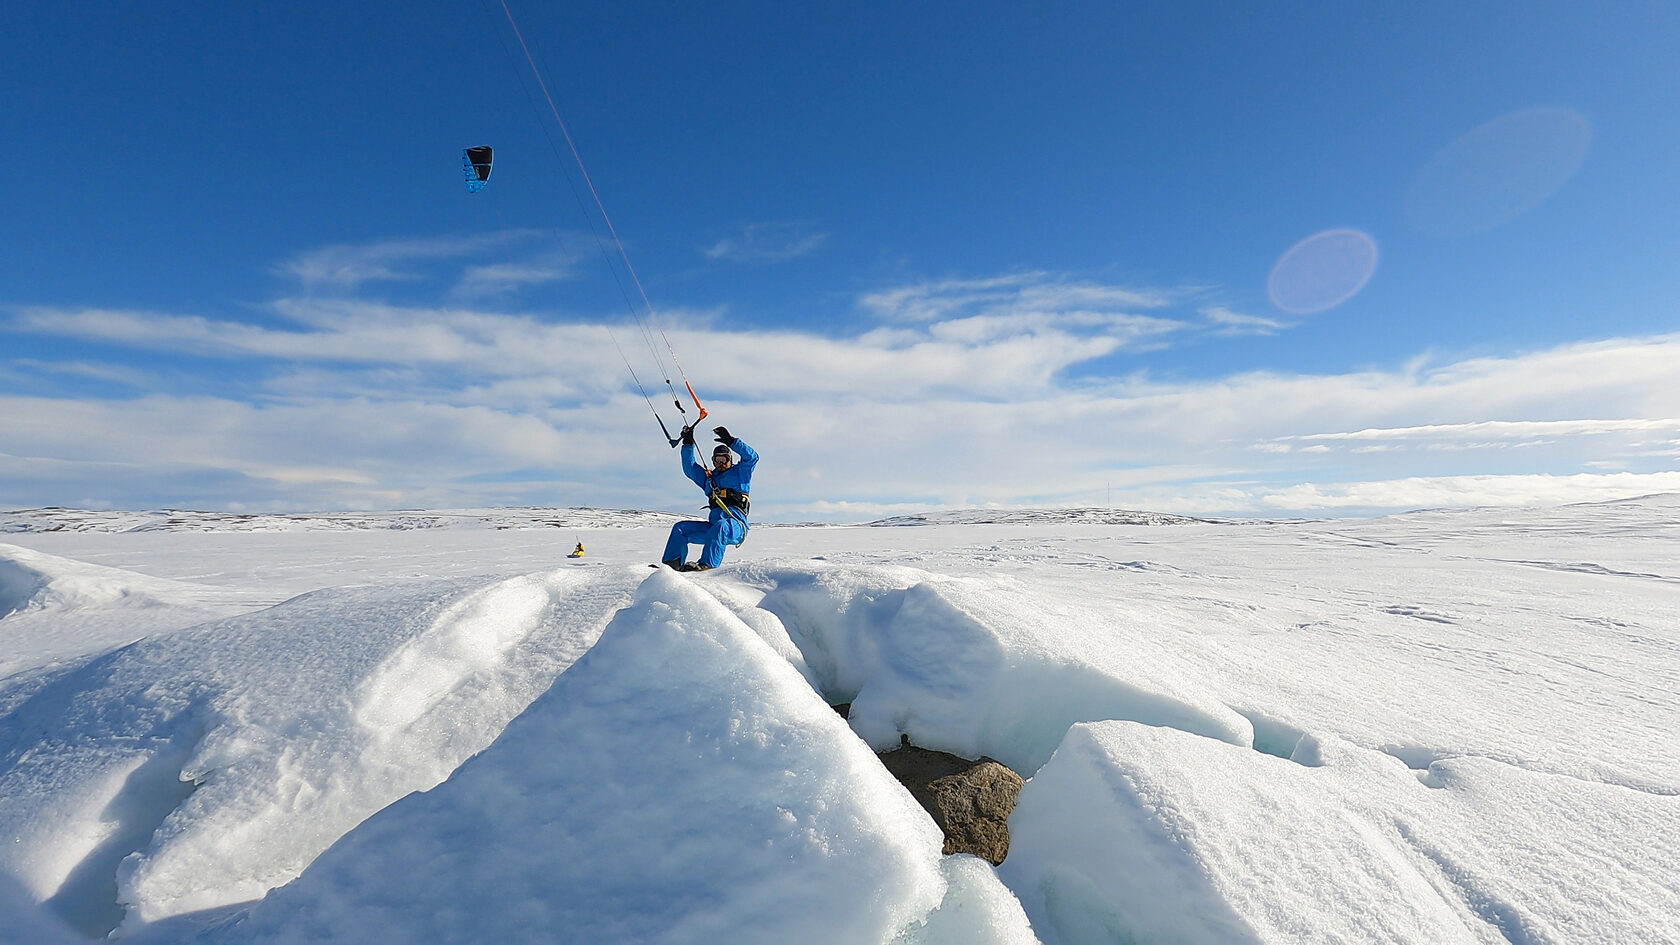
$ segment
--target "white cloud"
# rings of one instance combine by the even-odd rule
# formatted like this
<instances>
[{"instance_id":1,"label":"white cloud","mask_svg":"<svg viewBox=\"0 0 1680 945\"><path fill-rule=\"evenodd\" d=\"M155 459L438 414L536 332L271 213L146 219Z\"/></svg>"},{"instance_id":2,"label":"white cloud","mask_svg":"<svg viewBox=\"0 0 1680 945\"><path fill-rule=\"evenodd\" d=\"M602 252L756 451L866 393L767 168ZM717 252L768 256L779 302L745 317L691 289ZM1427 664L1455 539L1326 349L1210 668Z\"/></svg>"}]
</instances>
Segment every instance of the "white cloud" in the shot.
<instances>
[{"instance_id":1,"label":"white cloud","mask_svg":"<svg viewBox=\"0 0 1680 945\"><path fill-rule=\"evenodd\" d=\"M666 337L691 365L705 365L714 388L756 399L858 391L893 401L924 397L934 391L963 392L988 399L1046 386L1059 371L1178 330L1179 323L1153 317L1084 310L1005 310L836 338L800 332L748 333L716 330L678 310L664 312L665 337L644 338L635 325L542 322L527 316L454 309L411 308L349 300L281 299L270 307L296 327L278 328L233 321L150 312L32 307L20 311L12 322L15 329L169 352L307 363L355 362L459 371L465 384L478 386L523 378L562 378L581 395L616 390L626 382L626 358L647 384L660 382Z\"/></svg>"},{"instance_id":2,"label":"white cloud","mask_svg":"<svg viewBox=\"0 0 1680 945\"><path fill-rule=\"evenodd\" d=\"M123 507L140 503L218 507L237 501L257 507L362 508L534 503L540 493L556 504L585 503L576 483L597 479L603 469L615 471L614 494L650 508L669 494L652 461L667 458L665 445L625 421L635 404L615 402L592 410L561 411L549 416L478 407L409 402L325 399L259 406L211 397L153 396L127 401L75 401L41 398L0 397L0 436L11 454L0 458L0 502L11 506L49 504L30 496L27 481L50 475L54 489L69 490L73 503ZM494 480L516 471L531 482L512 488Z\"/></svg>"},{"instance_id":3,"label":"white cloud","mask_svg":"<svg viewBox=\"0 0 1680 945\"><path fill-rule=\"evenodd\" d=\"M1510 507L1604 501L1668 492L1680 492L1680 470L1645 474L1623 473L1602 474L1584 473L1562 476L1537 474L1429 477L1323 485L1306 483L1257 496L1266 508L1298 512L1321 512L1337 510L1380 510L1477 507Z\"/></svg>"},{"instance_id":4,"label":"white cloud","mask_svg":"<svg viewBox=\"0 0 1680 945\"><path fill-rule=\"evenodd\" d=\"M720 330L706 313L663 312L670 341L714 416L765 453L755 491L761 516L785 519L964 505L1115 505L1214 514L1488 504L1658 490L1675 467L1680 411L1680 335L1598 340L1513 355L1449 360L1427 355L1389 369L1310 375L1252 372L1192 381L1077 373L1079 365L1221 325L1259 327L1231 310L1204 307L1197 322L1166 317L1198 293L1129 288L1029 272L990 279L925 283L868 294L858 304L885 324L824 332ZM0 397L0 441L13 460L0 464L0 503L230 504L315 508L529 503L688 508L693 499L642 398L629 384L620 351L631 360L668 423L676 420L655 357L664 347L631 327L452 307L404 307L349 299L289 298L274 302L264 323L145 311L36 307L13 311L8 329L148 351L216 357L239 365L217 396L162 394L134 399Z\"/></svg>"},{"instance_id":5,"label":"white cloud","mask_svg":"<svg viewBox=\"0 0 1680 945\"><path fill-rule=\"evenodd\" d=\"M296 327L278 328L233 321L148 312L93 309L64 310L35 307L21 310L12 322L15 329L175 354L326 364L348 362L452 369L488 378L551 374L588 381L587 386L610 389L618 384L622 372L609 329L603 325L543 323L527 316L480 313L464 309L415 309L360 302L327 300L281 300L271 307Z\"/></svg>"},{"instance_id":6,"label":"white cloud","mask_svg":"<svg viewBox=\"0 0 1680 945\"><path fill-rule=\"evenodd\" d=\"M767 355L787 354L805 371L818 372L826 359L900 357L875 366L835 365L805 388L789 386L778 397L744 400L701 386L716 419L752 442L767 456L757 482L761 515L784 520L962 505L1116 505L1203 514L1335 513L1435 506L1525 504L1610 498L1675 488L1673 422L1660 417L1583 421L1489 421L1366 427L1372 417L1428 417L1448 402L1465 411L1460 388L1497 380L1501 364L1510 396L1480 406L1506 416L1555 412L1589 389L1605 399L1620 377L1619 398L1629 406L1664 401L1680 415L1680 387L1623 368L1644 363L1654 349L1680 355L1674 336L1593 343L1482 364L1313 377L1250 373L1206 382L1160 383L1139 376L1094 388L1024 387L991 401L933 391L927 381L838 391L836 380L936 364L939 356L788 335L752 338ZM202 496L237 496L307 508L521 503L686 508L691 497L641 398L619 390L585 401L555 401L536 373L465 386L392 390L372 399L334 389L329 372L269 405L238 403L223 398L153 397L128 402L16 397L0 402L0 438L14 454L74 465L53 475L94 500L93 488L174 481ZM1544 442L1514 454L1441 453L1423 432L1443 428L1495 445L1544 430ZM1575 359L1585 347L1604 373L1561 380L1543 393L1520 383L1534 365ZM0 476L0 496L12 504L40 504L18 484L41 476L16 465ZM680 340L688 351L704 340L725 350L743 338L709 333ZM1011 349L994 347L949 356L968 366ZM1381 453L1335 452L1331 444L1385 447ZM1375 440L1378 430L1407 435Z\"/></svg>"}]
</instances>

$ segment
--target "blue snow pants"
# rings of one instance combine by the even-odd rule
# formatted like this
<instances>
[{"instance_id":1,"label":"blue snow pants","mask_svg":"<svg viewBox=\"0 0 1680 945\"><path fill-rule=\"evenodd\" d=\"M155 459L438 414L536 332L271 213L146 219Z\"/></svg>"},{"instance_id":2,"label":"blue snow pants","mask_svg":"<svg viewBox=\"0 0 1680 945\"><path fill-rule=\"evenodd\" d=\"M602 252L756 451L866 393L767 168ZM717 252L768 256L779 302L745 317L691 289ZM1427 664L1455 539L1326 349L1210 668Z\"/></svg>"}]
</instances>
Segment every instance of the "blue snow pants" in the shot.
<instances>
[{"instance_id":1,"label":"blue snow pants","mask_svg":"<svg viewBox=\"0 0 1680 945\"><path fill-rule=\"evenodd\" d=\"M739 521L728 515L720 515L715 521L686 520L677 522L673 526L661 561L686 561L689 544L699 544L703 546L698 563L709 568L717 568L721 563L727 546L740 544L745 536L746 527Z\"/></svg>"}]
</instances>

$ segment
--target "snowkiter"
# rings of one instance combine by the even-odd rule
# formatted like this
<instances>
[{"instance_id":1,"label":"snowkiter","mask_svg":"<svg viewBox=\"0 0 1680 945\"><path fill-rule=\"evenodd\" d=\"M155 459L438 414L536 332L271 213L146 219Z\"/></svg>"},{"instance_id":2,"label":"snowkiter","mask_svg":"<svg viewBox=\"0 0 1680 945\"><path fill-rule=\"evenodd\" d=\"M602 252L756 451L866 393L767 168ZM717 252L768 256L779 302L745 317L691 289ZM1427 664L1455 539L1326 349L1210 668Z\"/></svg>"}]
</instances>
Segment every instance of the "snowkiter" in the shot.
<instances>
[{"instance_id":1,"label":"snowkiter","mask_svg":"<svg viewBox=\"0 0 1680 945\"><path fill-rule=\"evenodd\" d=\"M663 564L677 570L696 571L712 569L721 564L727 546L741 544L746 537L751 477L759 457L753 449L722 426L714 428L718 445L712 453L712 467L709 471L696 462L694 434L691 425L682 429L681 463L685 475L707 493L709 514L706 521L681 521L674 524L662 559ZM692 564L686 561L689 544L703 545L699 559ZM731 450L741 458L735 463Z\"/></svg>"},{"instance_id":2,"label":"snowkiter","mask_svg":"<svg viewBox=\"0 0 1680 945\"><path fill-rule=\"evenodd\" d=\"M580 558L584 556L585 552L583 544L579 542L571 553L566 557L571 558Z\"/></svg>"}]
</instances>

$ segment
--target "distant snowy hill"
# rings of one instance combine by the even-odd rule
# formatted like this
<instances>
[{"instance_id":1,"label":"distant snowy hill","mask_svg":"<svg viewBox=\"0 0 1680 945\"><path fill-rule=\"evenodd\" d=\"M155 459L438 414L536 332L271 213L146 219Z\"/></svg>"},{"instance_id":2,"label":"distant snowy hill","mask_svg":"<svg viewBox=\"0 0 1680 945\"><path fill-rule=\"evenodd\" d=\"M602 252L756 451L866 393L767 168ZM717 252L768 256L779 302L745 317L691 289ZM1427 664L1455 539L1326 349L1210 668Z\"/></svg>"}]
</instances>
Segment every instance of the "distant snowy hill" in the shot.
<instances>
[{"instance_id":1,"label":"distant snowy hill","mask_svg":"<svg viewBox=\"0 0 1680 945\"><path fill-rule=\"evenodd\" d=\"M586 508L517 507L481 509L371 512L247 513L177 510L122 511L43 508L0 512L0 534L75 532L113 533L172 532L252 532L397 531L429 529L515 530L553 528L627 528L668 525L684 516L657 511ZM1215 520L1152 512L1093 508L1065 509L963 509L897 516L866 523L875 527L947 525L1171 525L1211 523ZM802 523L797 527L822 527L822 523ZM777 526L771 522L755 522L755 526Z\"/></svg>"},{"instance_id":2,"label":"distant snowy hill","mask_svg":"<svg viewBox=\"0 0 1680 945\"><path fill-rule=\"evenodd\" d=\"M625 528L652 525L667 525L681 517L670 513L630 510L531 507L464 510L296 513L236 513L178 510L134 511L108 511L56 508L26 509L0 513L0 534L67 532L94 532L117 533L169 531L208 532L280 532L451 529Z\"/></svg>"},{"instance_id":3,"label":"distant snowy hill","mask_svg":"<svg viewBox=\"0 0 1680 945\"><path fill-rule=\"evenodd\" d=\"M1182 516L1164 513L1100 508L1072 508L1068 509L973 509L932 512L890 517L868 523L877 527L945 525L1159 525L1210 524L1218 520Z\"/></svg>"}]
</instances>

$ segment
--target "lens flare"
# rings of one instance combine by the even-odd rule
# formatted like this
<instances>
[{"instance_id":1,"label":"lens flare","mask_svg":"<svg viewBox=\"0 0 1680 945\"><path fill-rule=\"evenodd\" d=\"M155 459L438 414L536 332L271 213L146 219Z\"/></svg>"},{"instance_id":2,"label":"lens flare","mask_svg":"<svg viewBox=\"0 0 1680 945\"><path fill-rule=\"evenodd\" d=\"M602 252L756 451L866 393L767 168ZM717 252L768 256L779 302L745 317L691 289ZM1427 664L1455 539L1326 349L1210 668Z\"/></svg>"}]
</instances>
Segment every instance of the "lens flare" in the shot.
<instances>
[{"instance_id":1,"label":"lens flare","mask_svg":"<svg viewBox=\"0 0 1680 945\"><path fill-rule=\"evenodd\" d=\"M1559 190L1582 166L1593 134L1590 122L1578 112L1563 107L1538 107L1511 113L1479 126L1441 149L1416 175L1404 199L1403 212L1408 224L1423 234L1448 237L1466 236L1503 225L1533 210Z\"/></svg>"},{"instance_id":2,"label":"lens flare","mask_svg":"<svg viewBox=\"0 0 1680 945\"><path fill-rule=\"evenodd\" d=\"M1333 229L1314 234L1291 247L1274 265L1268 277L1267 291L1272 304L1282 311L1298 315L1309 315L1329 310L1343 304L1359 292L1371 278L1377 264L1377 247L1372 239L1360 231L1349 229Z\"/></svg>"}]
</instances>

